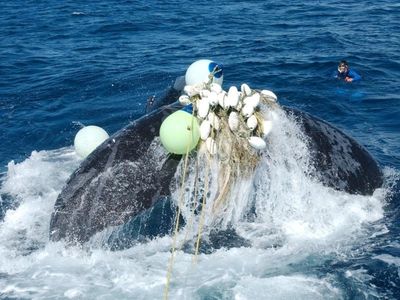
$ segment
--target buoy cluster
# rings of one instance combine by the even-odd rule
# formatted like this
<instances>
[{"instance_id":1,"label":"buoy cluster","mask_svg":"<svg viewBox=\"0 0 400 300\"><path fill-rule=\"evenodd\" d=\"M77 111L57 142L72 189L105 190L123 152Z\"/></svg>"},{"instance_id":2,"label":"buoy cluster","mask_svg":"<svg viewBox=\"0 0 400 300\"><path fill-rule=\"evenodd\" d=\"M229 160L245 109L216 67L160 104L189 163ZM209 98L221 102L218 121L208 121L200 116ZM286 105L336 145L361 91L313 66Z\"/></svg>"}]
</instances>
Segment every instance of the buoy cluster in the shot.
<instances>
[{"instance_id":1,"label":"buoy cluster","mask_svg":"<svg viewBox=\"0 0 400 300\"><path fill-rule=\"evenodd\" d=\"M195 167L193 187L188 189L185 184L185 175L188 168L189 155L187 155L182 165L182 179L180 197L177 201L177 216L181 215L181 210L184 205L184 198L188 198L186 203L191 207L191 221L198 215L198 208L201 208L197 232L197 239L195 247L195 256L197 256L205 218L205 214L213 214L211 223L216 222L223 224L223 212L229 209L228 200L236 201L229 196L239 190L231 187L241 187L237 183L243 178L250 177L261 158L260 151L267 146L265 139L272 129L272 122L269 118L269 109L276 105L277 97L274 93L268 90L260 90L251 89L248 84L242 84L239 90L236 86L232 86L226 91L222 89L223 73L223 66L209 60L201 60L192 64L188 69L185 76L186 85L183 90L183 94L178 99L183 108L167 117L162 124L160 130L160 141L169 152L180 154L187 154L196 147L200 149L194 157L197 161ZM179 221L179 217L175 221L175 234L165 290L165 294L167 298L172 267ZM212 181L217 186L216 193L209 193L209 185Z\"/></svg>"},{"instance_id":2,"label":"buoy cluster","mask_svg":"<svg viewBox=\"0 0 400 300\"><path fill-rule=\"evenodd\" d=\"M262 102L276 102L277 98L275 94L268 90L257 91L252 89L246 84L241 85L240 91L234 86L230 87L227 93L218 83L212 82L211 77L209 82L185 86L183 95L179 97L179 102L183 105L193 105L194 115L198 118L200 125L200 138L205 142L208 152L213 155L217 153L215 138L221 128L221 118L226 118L227 123L231 132L243 135L248 135L247 140L251 147L260 150L266 147L264 139L269 133L272 127L272 121L263 119L262 115L259 111L259 107Z\"/></svg>"},{"instance_id":3,"label":"buoy cluster","mask_svg":"<svg viewBox=\"0 0 400 300\"><path fill-rule=\"evenodd\" d=\"M272 91L251 89L246 83L242 84L239 89L235 86L231 86L226 92L222 87L224 74L222 65L206 59L193 62L186 71L184 92L179 98L179 102L185 107L167 117L163 122L160 128L160 138L161 142L168 152L176 154L185 154L195 149L200 140L204 143L209 153L214 156L218 152L217 139L221 131L228 130L236 137L238 137L237 141L241 143L245 140L253 149L260 150L266 147L265 137L269 134L272 128L272 121L265 119L263 104L271 105L277 101L277 97ZM92 151L109 137L103 129L97 126L88 126L81 129L76 136L74 142L76 153L83 158L87 157Z\"/></svg>"}]
</instances>

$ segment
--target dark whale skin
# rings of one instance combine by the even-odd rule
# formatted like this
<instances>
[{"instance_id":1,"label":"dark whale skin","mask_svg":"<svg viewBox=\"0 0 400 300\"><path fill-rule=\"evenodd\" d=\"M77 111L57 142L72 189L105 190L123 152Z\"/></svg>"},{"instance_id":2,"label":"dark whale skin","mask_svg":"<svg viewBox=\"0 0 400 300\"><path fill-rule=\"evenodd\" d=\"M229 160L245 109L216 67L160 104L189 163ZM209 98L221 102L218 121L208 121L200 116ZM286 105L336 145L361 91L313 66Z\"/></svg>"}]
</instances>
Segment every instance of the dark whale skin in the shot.
<instances>
[{"instance_id":1,"label":"dark whale skin","mask_svg":"<svg viewBox=\"0 0 400 300\"><path fill-rule=\"evenodd\" d=\"M154 141L158 134L161 123L171 113L182 107L175 103L161 107L137 120L113 135L92 153L71 176L56 201L50 224L50 239L54 241L65 240L70 243L79 244L85 243L95 234L111 226L116 226L124 224L147 211L159 201L170 195L169 188L180 160L182 156L170 155ZM309 145L314 166L314 175L326 185L352 194L369 195L377 188L382 187L383 177L378 164L368 152L352 138L330 124L299 110L283 107L287 114L295 118L309 138Z\"/></svg>"}]
</instances>

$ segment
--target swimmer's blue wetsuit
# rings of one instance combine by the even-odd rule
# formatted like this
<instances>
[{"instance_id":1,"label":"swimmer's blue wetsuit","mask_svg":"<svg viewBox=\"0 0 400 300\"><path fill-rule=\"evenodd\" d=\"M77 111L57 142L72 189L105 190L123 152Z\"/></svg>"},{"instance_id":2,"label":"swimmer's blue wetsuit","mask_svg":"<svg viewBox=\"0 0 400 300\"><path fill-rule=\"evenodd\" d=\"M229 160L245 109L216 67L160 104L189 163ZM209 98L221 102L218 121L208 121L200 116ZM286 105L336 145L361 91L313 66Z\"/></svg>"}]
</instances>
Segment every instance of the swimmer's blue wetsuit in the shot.
<instances>
[{"instance_id":1,"label":"swimmer's blue wetsuit","mask_svg":"<svg viewBox=\"0 0 400 300\"><path fill-rule=\"evenodd\" d=\"M352 82L361 80L361 76L355 71L351 69L346 73L340 73L339 71L335 71L333 77L338 79L345 80L346 77L349 77L353 79Z\"/></svg>"}]
</instances>

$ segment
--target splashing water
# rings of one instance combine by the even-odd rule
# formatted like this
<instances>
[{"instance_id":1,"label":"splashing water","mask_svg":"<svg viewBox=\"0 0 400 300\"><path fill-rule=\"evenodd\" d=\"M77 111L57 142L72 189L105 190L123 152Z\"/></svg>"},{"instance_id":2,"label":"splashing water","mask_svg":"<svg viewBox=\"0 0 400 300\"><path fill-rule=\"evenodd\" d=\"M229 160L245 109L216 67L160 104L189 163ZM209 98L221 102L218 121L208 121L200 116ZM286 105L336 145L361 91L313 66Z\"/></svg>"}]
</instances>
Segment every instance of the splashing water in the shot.
<instances>
[{"instance_id":1,"label":"splashing water","mask_svg":"<svg viewBox=\"0 0 400 300\"><path fill-rule=\"evenodd\" d=\"M210 230L216 227L221 230L231 227L252 246L216 249L212 254L199 254L196 265L192 263L192 254L177 250L169 293L171 299L336 299L345 298L346 292L337 272L325 270L325 264L331 261L340 262L356 254L358 248L374 233L386 230L378 221L383 217L384 200L389 190L380 188L371 196L352 195L326 187L313 177L307 138L293 119L277 108L272 116L274 120L274 127L268 138L268 145L254 173L250 176L235 182L222 208L216 211L213 201L218 194L218 175L221 170L215 162L210 165L208 194L202 239L206 239ZM160 299L163 293L172 237L167 236L155 238L122 251L110 251L90 243L84 247L67 247L61 242L49 242L48 233L50 218L56 198L67 178L81 162L70 147L57 150L36 152L20 164L9 162L7 174L1 179L1 202L11 198L15 205L7 210L0 224L0 295L5 297L28 298L43 298ZM194 215L191 199L196 181L195 161L189 163L182 213L187 225L178 233L180 242L195 237L198 231L200 214ZM368 285L369 278L359 281L363 274L353 272L347 277L363 287L363 291L373 295L377 293L372 286ZM205 166L197 168L199 178L205 178L207 170ZM203 180L199 194L206 189ZM178 187L173 199L178 202Z\"/></svg>"},{"instance_id":2,"label":"splashing water","mask_svg":"<svg viewBox=\"0 0 400 300\"><path fill-rule=\"evenodd\" d=\"M292 118L286 116L282 110L278 109L271 113L274 123L274 129L268 137L268 148L263 155L257 169L251 177L241 179L232 187L221 216L215 216L215 199L218 195L218 177L223 167L215 161L211 162L210 171L204 162L197 171L193 161L190 169L187 184L183 214L186 220L193 218L192 203L193 196L197 188L204 192L204 179L198 188L196 185L196 177L205 178L208 171L210 184L207 199L205 218L205 225L211 228L216 224L215 218L219 219L218 224L222 230L232 226L246 237L250 237L254 247L258 243L251 238L255 235L261 240L267 240L271 232L283 239L298 241L308 240L316 242L336 237L343 236L343 231L350 236L353 230L358 231L364 222L373 222L383 217L382 200L384 196L384 190L377 190L373 196L361 196L351 195L322 185L317 179L312 177L312 169L311 158L307 145L308 141L306 136L302 133L297 124ZM179 197L179 189L178 185L175 200Z\"/></svg>"}]
</instances>

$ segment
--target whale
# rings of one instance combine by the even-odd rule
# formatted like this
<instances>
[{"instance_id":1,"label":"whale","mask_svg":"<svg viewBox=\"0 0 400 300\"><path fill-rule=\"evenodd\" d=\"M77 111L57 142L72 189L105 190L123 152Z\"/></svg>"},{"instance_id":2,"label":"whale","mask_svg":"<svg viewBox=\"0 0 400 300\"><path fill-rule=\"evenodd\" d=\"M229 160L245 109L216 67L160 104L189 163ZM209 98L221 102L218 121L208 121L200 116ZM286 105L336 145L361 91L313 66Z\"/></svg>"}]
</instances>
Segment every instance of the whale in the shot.
<instances>
[{"instance_id":1,"label":"whale","mask_svg":"<svg viewBox=\"0 0 400 300\"><path fill-rule=\"evenodd\" d=\"M150 112L114 134L91 153L72 174L56 200L50 222L50 239L54 241L63 240L73 244L87 242L92 235L108 227L122 224L126 222L132 217L150 208L159 200L170 193L168 185L174 175L181 158L180 156L166 153L154 141L163 119L181 107L177 104L165 105L176 100L180 93L180 89L174 86L159 98L151 97L147 100L146 112Z\"/></svg>"},{"instance_id":2,"label":"whale","mask_svg":"<svg viewBox=\"0 0 400 300\"><path fill-rule=\"evenodd\" d=\"M372 195L375 190L383 185L383 175L379 165L368 151L354 139L328 122L302 111L293 108L283 107L287 114L293 115L305 134L310 138L309 145L309 149L311 153L311 160L314 166L314 176L325 185L351 194Z\"/></svg>"},{"instance_id":3,"label":"whale","mask_svg":"<svg viewBox=\"0 0 400 300\"><path fill-rule=\"evenodd\" d=\"M176 210L171 199L171 185L182 156L168 153L161 145L159 137L159 129L164 119L172 113L183 107L175 101L180 92L176 89L170 89L158 103L156 107L140 118L129 124L111 136L91 153L71 175L56 200L50 223L50 240L55 241L63 240L70 244L83 244L89 241L94 235L110 228L118 228L122 226L124 230L115 231L110 236L110 240L117 241L113 243L115 249L128 246L139 239L169 234L172 230L175 218ZM331 124L308 113L289 107L281 106L286 114L293 117L309 139L309 146L314 175L325 185L351 194L370 195L383 184L383 176L379 165L368 151L354 139ZM239 241L239 245L246 245L247 241L240 240L231 229L227 235ZM184 221L179 217L182 226Z\"/></svg>"}]
</instances>

